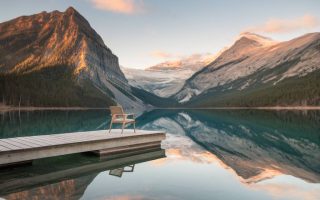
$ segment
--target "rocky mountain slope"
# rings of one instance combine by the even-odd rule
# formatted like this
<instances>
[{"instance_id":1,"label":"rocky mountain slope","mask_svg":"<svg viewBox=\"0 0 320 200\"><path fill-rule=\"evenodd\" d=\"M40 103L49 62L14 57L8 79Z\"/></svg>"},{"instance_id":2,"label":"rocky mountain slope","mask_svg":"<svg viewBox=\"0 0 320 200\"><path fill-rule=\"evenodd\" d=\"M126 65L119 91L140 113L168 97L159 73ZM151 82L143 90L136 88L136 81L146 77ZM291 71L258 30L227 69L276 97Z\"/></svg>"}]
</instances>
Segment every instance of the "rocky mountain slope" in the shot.
<instances>
[{"instance_id":1,"label":"rocky mountain slope","mask_svg":"<svg viewBox=\"0 0 320 200\"><path fill-rule=\"evenodd\" d=\"M320 33L310 33L286 42L277 42L265 37L250 33L244 33L230 48L225 51L216 59L206 67L196 73L186 81L185 85L174 97L181 103L186 103L190 105L203 106L259 106L282 105L320 105L320 47Z\"/></svg>"},{"instance_id":2,"label":"rocky mountain slope","mask_svg":"<svg viewBox=\"0 0 320 200\"><path fill-rule=\"evenodd\" d=\"M161 63L143 70L140 69L122 68L125 75L129 82L129 84L135 87L143 89L156 95L162 97L168 97L176 93L181 89L185 82L190 76L196 72L201 69L215 59L218 55L206 54L198 54L189 56L179 60L173 61L169 61Z\"/></svg>"},{"instance_id":3,"label":"rocky mountain slope","mask_svg":"<svg viewBox=\"0 0 320 200\"><path fill-rule=\"evenodd\" d=\"M74 8L70 7L64 12L54 11L49 13L45 12L29 16L23 16L0 24L0 94L1 100L7 104L14 105L37 106L77 106L104 107L118 103L126 107L136 107L140 109L145 107L144 103L138 98L132 95L130 87L126 79L119 66L118 59L104 43L102 39L90 25L86 19L77 12Z\"/></svg>"}]
</instances>

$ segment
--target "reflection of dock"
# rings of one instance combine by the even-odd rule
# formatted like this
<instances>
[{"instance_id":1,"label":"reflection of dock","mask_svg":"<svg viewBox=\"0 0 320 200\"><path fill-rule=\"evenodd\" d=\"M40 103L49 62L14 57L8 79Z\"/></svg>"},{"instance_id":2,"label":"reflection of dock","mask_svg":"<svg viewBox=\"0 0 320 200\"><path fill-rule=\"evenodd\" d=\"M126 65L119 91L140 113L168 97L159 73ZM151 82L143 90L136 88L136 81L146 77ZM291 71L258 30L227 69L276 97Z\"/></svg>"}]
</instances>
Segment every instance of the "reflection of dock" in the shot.
<instances>
[{"instance_id":1,"label":"reflection of dock","mask_svg":"<svg viewBox=\"0 0 320 200\"><path fill-rule=\"evenodd\" d=\"M111 160L105 160L102 158L93 157L88 155L86 156L78 154L66 156L65 158L49 158L42 160L40 160L32 166L20 167L13 169L4 169L0 171L0 196L4 196L10 194L58 182L60 181L72 179L93 174L97 174L104 171L122 168L144 162L165 157L165 150L157 148L159 149L132 152L132 155L125 154L125 158L120 153L118 158L114 158Z\"/></svg>"},{"instance_id":2,"label":"reflection of dock","mask_svg":"<svg viewBox=\"0 0 320 200\"><path fill-rule=\"evenodd\" d=\"M164 132L137 130L136 134L131 130L126 130L122 135L120 130L116 129L111 134L104 130L98 131L83 132L59 134L12 138L4 139L0 139L0 166L19 162L30 161L37 159L62 155L92 151L102 155L109 155L124 152L129 152L133 150L147 149L149 148L160 147L161 141L166 138Z\"/></svg>"}]
</instances>

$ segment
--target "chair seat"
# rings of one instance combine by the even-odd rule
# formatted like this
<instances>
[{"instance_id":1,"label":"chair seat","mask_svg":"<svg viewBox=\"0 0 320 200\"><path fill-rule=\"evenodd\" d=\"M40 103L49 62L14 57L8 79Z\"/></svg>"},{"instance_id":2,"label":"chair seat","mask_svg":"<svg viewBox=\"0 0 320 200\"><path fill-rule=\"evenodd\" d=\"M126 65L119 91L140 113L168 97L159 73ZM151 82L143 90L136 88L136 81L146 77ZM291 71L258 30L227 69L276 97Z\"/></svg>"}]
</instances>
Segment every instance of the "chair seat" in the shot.
<instances>
[{"instance_id":1,"label":"chair seat","mask_svg":"<svg viewBox=\"0 0 320 200\"><path fill-rule=\"evenodd\" d=\"M129 119L118 118L114 119L111 121L114 123L132 123L136 120L132 119Z\"/></svg>"}]
</instances>

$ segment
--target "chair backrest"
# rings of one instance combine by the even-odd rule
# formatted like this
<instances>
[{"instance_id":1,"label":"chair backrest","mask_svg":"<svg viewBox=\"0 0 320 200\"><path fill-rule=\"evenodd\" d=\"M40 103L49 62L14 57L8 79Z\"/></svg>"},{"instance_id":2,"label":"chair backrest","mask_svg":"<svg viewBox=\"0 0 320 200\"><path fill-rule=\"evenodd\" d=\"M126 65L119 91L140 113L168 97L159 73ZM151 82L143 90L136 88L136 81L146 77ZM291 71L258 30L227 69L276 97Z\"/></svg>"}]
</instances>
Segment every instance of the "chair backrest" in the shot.
<instances>
[{"instance_id":1,"label":"chair backrest","mask_svg":"<svg viewBox=\"0 0 320 200\"><path fill-rule=\"evenodd\" d=\"M120 106L110 106L110 110L112 115L117 114L124 114L123 108Z\"/></svg>"}]
</instances>

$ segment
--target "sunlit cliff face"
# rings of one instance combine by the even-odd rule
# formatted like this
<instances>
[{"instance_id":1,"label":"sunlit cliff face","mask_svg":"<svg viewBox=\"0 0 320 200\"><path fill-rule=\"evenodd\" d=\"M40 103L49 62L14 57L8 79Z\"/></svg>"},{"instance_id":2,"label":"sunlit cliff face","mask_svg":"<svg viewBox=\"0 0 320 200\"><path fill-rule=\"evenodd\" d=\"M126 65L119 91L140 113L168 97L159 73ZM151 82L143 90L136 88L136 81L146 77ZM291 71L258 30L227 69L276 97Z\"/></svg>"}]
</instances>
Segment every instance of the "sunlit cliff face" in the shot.
<instances>
[{"instance_id":1,"label":"sunlit cliff face","mask_svg":"<svg viewBox=\"0 0 320 200\"><path fill-rule=\"evenodd\" d=\"M59 65L65 65L72 69L75 75L84 73L88 76L93 76L97 73L114 75L125 81L124 76L121 71L118 64L118 59L105 45L101 37L95 32L86 19L82 16L74 9L71 7L64 12L54 11L49 13L45 12L30 16L23 16L0 24L0 40L3 44L0 52L5 56L0 56L0 72L19 73L24 73L29 72L47 67Z\"/></svg>"}]
</instances>

